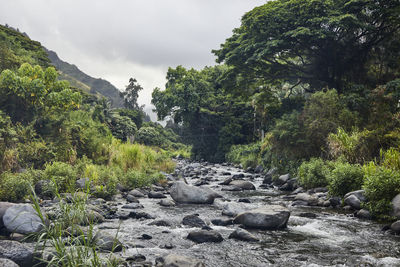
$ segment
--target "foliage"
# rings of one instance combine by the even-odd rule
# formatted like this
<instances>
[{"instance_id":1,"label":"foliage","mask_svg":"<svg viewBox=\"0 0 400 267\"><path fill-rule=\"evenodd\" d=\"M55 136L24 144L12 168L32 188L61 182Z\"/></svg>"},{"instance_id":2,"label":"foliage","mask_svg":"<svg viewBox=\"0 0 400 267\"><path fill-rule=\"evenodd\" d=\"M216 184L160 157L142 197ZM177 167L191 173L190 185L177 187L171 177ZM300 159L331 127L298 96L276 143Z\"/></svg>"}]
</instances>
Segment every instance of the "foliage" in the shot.
<instances>
[{"instance_id":1,"label":"foliage","mask_svg":"<svg viewBox=\"0 0 400 267\"><path fill-rule=\"evenodd\" d=\"M240 164L245 168L251 167L255 167L259 164L258 159L259 161L259 154L261 151L261 144L259 143L252 143L254 144L242 145L237 145L231 146L230 150L226 155L226 160L235 164Z\"/></svg>"},{"instance_id":2,"label":"foliage","mask_svg":"<svg viewBox=\"0 0 400 267\"><path fill-rule=\"evenodd\" d=\"M329 182L328 178L332 169L332 167L323 160L318 158L311 158L310 161L302 163L298 170L298 181L301 186L306 189L321 187L327 186Z\"/></svg>"},{"instance_id":3,"label":"foliage","mask_svg":"<svg viewBox=\"0 0 400 267\"><path fill-rule=\"evenodd\" d=\"M16 202L25 200L25 198L29 196L30 189L32 185L40 179L42 175L42 171L30 169L25 172L21 173L17 173L5 172L0 175L0 200L5 201Z\"/></svg>"},{"instance_id":4,"label":"foliage","mask_svg":"<svg viewBox=\"0 0 400 267\"><path fill-rule=\"evenodd\" d=\"M69 164L62 162L55 162L51 163L47 163L44 170L43 177L46 180L52 181L55 185L58 188L59 192L71 192L71 193L75 191L75 182L77 178L77 173L75 168Z\"/></svg>"},{"instance_id":5,"label":"foliage","mask_svg":"<svg viewBox=\"0 0 400 267\"><path fill-rule=\"evenodd\" d=\"M121 97L123 97L124 101L124 107L128 109L139 110L139 106L137 102L138 96L139 91L143 90L143 87L139 84L135 78L129 78L129 83L126 87L125 91L120 93Z\"/></svg>"},{"instance_id":6,"label":"foliage","mask_svg":"<svg viewBox=\"0 0 400 267\"><path fill-rule=\"evenodd\" d=\"M363 182L364 173L360 165L353 165L348 163L344 163L339 161L333 164L333 170L329 173L328 177L329 183L328 187L330 195L335 196L343 196L347 193L353 191L361 189Z\"/></svg>"},{"instance_id":7,"label":"foliage","mask_svg":"<svg viewBox=\"0 0 400 267\"><path fill-rule=\"evenodd\" d=\"M136 138L135 138L138 143L151 146L161 146L162 142L162 139L160 134L155 128L151 127L141 127L137 133Z\"/></svg>"}]
</instances>

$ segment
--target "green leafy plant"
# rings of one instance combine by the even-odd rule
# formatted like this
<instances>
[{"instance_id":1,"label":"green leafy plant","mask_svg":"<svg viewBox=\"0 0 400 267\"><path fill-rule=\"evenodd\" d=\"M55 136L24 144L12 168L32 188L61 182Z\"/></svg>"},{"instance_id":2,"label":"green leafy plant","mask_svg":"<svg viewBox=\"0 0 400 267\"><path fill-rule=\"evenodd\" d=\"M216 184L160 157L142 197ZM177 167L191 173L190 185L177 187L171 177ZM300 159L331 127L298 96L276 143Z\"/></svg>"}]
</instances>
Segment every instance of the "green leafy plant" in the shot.
<instances>
[{"instance_id":1,"label":"green leafy plant","mask_svg":"<svg viewBox=\"0 0 400 267\"><path fill-rule=\"evenodd\" d=\"M335 196L343 196L347 193L353 191L361 189L363 182L364 173L360 165L353 165L348 163L338 162L334 162L333 165L333 170L329 173L328 177L329 183L328 187L330 195Z\"/></svg>"},{"instance_id":2,"label":"green leafy plant","mask_svg":"<svg viewBox=\"0 0 400 267\"><path fill-rule=\"evenodd\" d=\"M329 182L328 177L331 171L332 167L327 164L324 160L318 158L314 158L309 161L302 163L298 170L298 181L300 185L306 189L312 188L319 187L327 186Z\"/></svg>"}]
</instances>

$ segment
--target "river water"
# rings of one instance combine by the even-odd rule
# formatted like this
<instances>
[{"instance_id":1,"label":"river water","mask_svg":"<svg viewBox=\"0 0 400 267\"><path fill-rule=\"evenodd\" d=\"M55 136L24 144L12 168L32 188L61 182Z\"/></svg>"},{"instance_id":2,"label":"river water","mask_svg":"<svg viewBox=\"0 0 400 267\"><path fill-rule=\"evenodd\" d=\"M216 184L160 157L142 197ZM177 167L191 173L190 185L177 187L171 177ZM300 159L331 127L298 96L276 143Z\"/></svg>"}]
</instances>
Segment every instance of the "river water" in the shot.
<instances>
[{"instance_id":1,"label":"river water","mask_svg":"<svg viewBox=\"0 0 400 267\"><path fill-rule=\"evenodd\" d=\"M144 211L157 218L144 220L131 219L123 220L113 219L105 222L97 227L113 234L118 233L118 238L126 247L120 256L127 257L137 254L144 255L149 261L154 263L157 257L165 256L171 253L192 257L200 260L208 266L349 266L400 266L400 237L381 231L382 225L371 221L355 218L351 212L346 212L342 210L316 207L292 207L287 192L282 192L273 188L265 189L259 188L263 180L263 176L246 173L242 169L216 164L210 165L179 161L177 167L181 176L185 177L189 184L193 184L203 177L210 181L208 186L222 195L223 199L216 199L213 205L179 205L172 207L163 207L158 204L159 199L143 198L139 199ZM229 234L239 225L223 226L216 226L211 223L211 219L222 218L229 218L221 214L224 204L237 202L244 197L252 203L244 203L248 209L270 204L279 204L288 207L291 212L287 229L278 231L250 230L252 234L259 238L260 242L246 242L228 238ZM197 214L211 227L222 235L225 240L220 243L207 243L197 244L185 238L189 232L198 229L185 226L181 223L183 216ZM237 192L223 191L224 186L218 184L229 176L228 172L232 175L241 173L256 186L257 190ZM171 222L171 226L152 226L148 224L155 220L161 219ZM315 218L302 217L304 213L315 213ZM149 234L153 239L145 240L140 238L144 234ZM119 211L124 201L120 200L118 204Z\"/></svg>"}]
</instances>

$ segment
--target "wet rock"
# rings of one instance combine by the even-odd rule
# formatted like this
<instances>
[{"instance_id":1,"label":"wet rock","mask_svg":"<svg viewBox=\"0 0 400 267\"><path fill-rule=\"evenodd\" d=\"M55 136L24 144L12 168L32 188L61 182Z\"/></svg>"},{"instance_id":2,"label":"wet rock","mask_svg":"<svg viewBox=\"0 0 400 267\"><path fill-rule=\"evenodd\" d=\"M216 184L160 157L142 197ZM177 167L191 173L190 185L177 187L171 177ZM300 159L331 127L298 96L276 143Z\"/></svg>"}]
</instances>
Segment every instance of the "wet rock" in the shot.
<instances>
[{"instance_id":1,"label":"wet rock","mask_svg":"<svg viewBox=\"0 0 400 267\"><path fill-rule=\"evenodd\" d=\"M300 193L295 196L295 200L298 200L306 202L308 206L314 206L318 205L319 201L319 199L317 197L310 195L307 193Z\"/></svg>"},{"instance_id":2,"label":"wet rock","mask_svg":"<svg viewBox=\"0 0 400 267\"><path fill-rule=\"evenodd\" d=\"M146 257L144 255L140 254L136 254L131 256L130 255L127 259L126 257L126 261L131 262L142 262L146 261Z\"/></svg>"},{"instance_id":3,"label":"wet rock","mask_svg":"<svg viewBox=\"0 0 400 267\"><path fill-rule=\"evenodd\" d=\"M277 180L273 182L275 183L273 184L280 186L278 185L282 185L289 181L290 177L290 175L288 174L283 175L279 176Z\"/></svg>"},{"instance_id":4,"label":"wet rock","mask_svg":"<svg viewBox=\"0 0 400 267\"><path fill-rule=\"evenodd\" d=\"M195 230L197 231L193 231L188 234L187 239L188 239L197 243L214 242L222 242L223 240L222 235L217 232L213 230L209 231L205 230Z\"/></svg>"},{"instance_id":5,"label":"wet rock","mask_svg":"<svg viewBox=\"0 0 400 267\"><path fill-rule=\"evenodd\" d=\"M204 179L201 179L197 181L192 185L197 186L207 185L210 183Z\"/></svg>"},{"instance_id":6,"label":"wet rock","mask_svg":"<svg viewBox=\"0 0 400 267\"><path fill-rule=\"evenodd\" d=\"M345 199L351 195L353 195L357 197L361 202L366 202L365 191L363 190L356 190L358 191L353 191L348 193L344 196L344 200Z\"/></svg>"},{"instance_id":7,"label":"wet rock","mask_svg":"<svg viewBox=\"0 0 400 267\"><path fill-rule=\"evenodd\" d=\"M264 170L262 166L260 165L256 166L256 168L254 170L255 173L262 173Z\"/></svg>"},{"instance_id":8,"label":"wet rock","mask_svg":"<svg viewBox=\"0 0 400 267\"><path fill-rule=\"evenodd\" d=\"M16 204L8 202L0 202L0 228L4 227L3 218L4 215L7 209L12 206Z\"/></svg>"},{"instance_id":9,"label":"wet rock","mask_svg":"<svg viewBox=\"0 0 400 267\"><path fill-rule=\"evenodd\" d=\"M188 185L183 182L175 182L171 188L170 193L173 200L178 203L199 204L212 204L215 198L220 195L210 189L191 186Z\"/></svg>"},{"instance_id":10,"label":"wet rock","mask_svg":"<svg viewBox=\"0 0 400 267\"><path fill-rule=\"evenodd\" d=\"M311 218L315 218L318 216L314 213L308 212L304 212L297 215L300 217Z\"/></svg>"},{"instance_id":11,"label":"wet rock","mask_svg":"<svg viewBox=\"0 0 400 267\"><path fill-rule=\"evenodd\" d=\"M155 219L154 217L149 214L145 212L136 212L132 211L129 213L129 217L131 218L138 219Z\"/></svg>"},{"instance_id":12,"label":"wet rock","mask_svg":"<svg viewBox=\"0 0 400 267\"><path fill-rule=\"evenodd\" d=\"M247 198L241 198L237 201L240 202L247 203L251 203L251 200Z\"/></svg>"},{"instance_id":13,"label":"wet rock","mask_svg":"<svg viewBox=\"0 0 400 267\"><path fill-rule=\"evenodd\" d=\"M241 179L242 179L246 176L242 173L238 174L236 174L232 176L232 179L234 180Z\"/></svg>"},{"instance_id":14,"label":"wet rock","mask_svg":"<svg viewBox=\"0 0 400 267\"><path fill-rule=\"evenodd\" d=\"M92 223L100 223L104 222L105 219L104 216L97 211L93 210L88 210L88 211L86 214L85 218L81 221L81 225L88 225Z\"/></svg>"},{"instance_id":15,"label":"wet rock","mask_svg":"<svg viewBox=\"0 0 400 267\"><path fill-rule=\"evenodd\" d=\"M160 248L171 249L175 248L175 246L174 245L170 243L166 243L166 244L160 246Z\"/></svg>"},{"instance_id":16,"label":"wet rock","mask_svg":"<svg viewBox=\"0 0 400 267\"><path fill-rule=\"evenodd\" d=\"M159 199L166 198L166 196L160 192L151 191L148 193L148 197L151 198Z\"/></svg>"},{"instance_id":17,"label":"wet rock","mask_svg":"<svg viewBox=\"0 0 400 267\"><path fill-rule=\"evenodd\" d=\"M172 200L167 199L163 199L159 202L157 203L160 205L166 207L171 207L176 205L174 201Z\"/></svg>"},{"instance_id":18,"label":"wet rock","mask_svg":"<svg viewBox=\"0 0 400 267\"><path fill-rule=\"evenodd\" d=\"M148 224L148 225L163 226L168 227L172 226L172 223L168 221L162 220L156 220L158 221L154 221Z\"/></svg>"},{"instance_id":19,"label":"wet rock","mask_svg":"<svg viewBox=\"0 0 400 267\"><path fill-rule=\"evenodd\" d=\"M254 190L256 189L253 183L249 182L250 181L238 180L233 180L229 185L233 186L235 188L239 188L241 190Z\"/></svg>"},{"instance_id":20,"label":"wet rock","mask_svg":"<svg viewBox=\"0 0 400 267\"><path fill-rule=\"evenodd\" d=\"M236 229L236 230L229 235L230 240L231 238L243 241L254 242L256 242L260 240L257 238L249 232L243 229L239 228Z\"/></svg>"},{"instance_id":21,"label":"wet rock","mask_svg":"<svg viewBox=\"0 0 400 267\"><path fill-rule=\"evenodd\" d=\"M224 176L228 176L232 174L229 172L222 172L223 177Z\"/></svg>"},{"instance_id":22,"label":"wet rock","mask_svg":"<svg viewBox=\"0 0 400 267\"><path fill-rule=\"evenodd\" d=\"M223 206L222 216L223 215L233 217L249 209L247 205L243 203L239 203L231 202L233 203L228 203Z\"/></svg>"},{"instance_id":23,"label":"wet rock","mask_svg":"<svg viewBox=\"0 0 400 267\"><path fill-rule=\"evenodd\" d=\"M130 194L126 195L126 200L131 203L139 203L139 200L137 198Z\"/></svg>"},{"instance_id":24,"label":"wet rock","mask_svg":"<svg viewBox=\"0 0 400 267\"><path fill-rule=\"evenodd\" d=\"M238 214L234 219L234 223L241 224L247 228L252 228L268 230L273 230L286 228L290 213L288 209L282 206L278 205L269 205L265 206Z\"/></svg>"},{"instance_id":25,"label":"wet rock","mask_svg":"<svg viewBox=\"0 0 400 267\"><path fill-rule=\"evenodd\" d=\"M358 210L361 209L361 202L359 198L358 199L356 195L349 195L348 197L344 199L344 203L348 205L353 208Z\"/></svg>"},{"instance_id":26,"label":"wet rock","mask_svg":"<svg viewBox=\"0 0 400 267\"><path fill-rule=\"evenodd\" d=\"M329 200L331 206L336 207L341 205L341 198L339 197L331 197Z\"/></svg>"},{"instance_id":27,"label":"wet rock","mask_svg":"<svg viewBox=\"0 0 400 267\"><path fill-rule=\"evenodd\" d=\"M368 210L364 209L362 209L358 211L355 214L356 217L363 219L367 219L367 220L372 218L371 214Z\"/></svg>"},{"instance_id":28,"label":"wet rock","mask_svg":"<svg viewBox=\"0 0 400 267\"><path fill-rule=\"evenodd\" d=\"M301 200L296 200L292 202L291 205L292 206L308 206L308 202Z\"/></svg>"},{"instance_id":29,"label":"wet rock","mask_svg":"<svg viewBox=\"0 0 400 267\"><path fill-rule=\"evenodd\" d=\"M390 225L390 228L394 233L399 234L400 232L400 220L396 221Z\"/></svg>"},{"instance_id":30,"label":"wet rock","mask_svg":"<svg viewBox=\"0 0 400 267\"><path fill-rule=\"evenodd\" d=\"M13 261L9 259L5 258L0 258L0 267L18 267L20 266Z\"/></svg>"},{"instance_id":31,"label":"wet rock","mask_svg":"<svg viewBox=\"0 0 400 267\"><path fill-rule=\"evenodd\" d=\"M228 177L230 178L226 178L222 183L221 181L220 185L228 185L233 181L233 177Z\"/></svg>"},{"instance_id":32,"label":"wet rock","mask_svg":"<svg viewBox=\"0 0 400 267\"><path fill-rule=\"evenodd\" d=\"M299 187L293 191L292 194L295 195L299 193L303 193L306 191L301 187Z\"/></svg>"},{"instance_id":33,"label":"wet rock","mask_svg":"<svg viewBox=\"0 0 400 267\"><path fill-rule=\"evenodd\" d=\"M397 195L393 198L391 202L392 206L392 212L393 216L398 217L396 218L400 218L400 194Z\"/></svg>"},{"instance_id":34,"label":"wet rock","mask_svg":"<svg viewBox=\"0 0 400 267\"><path fill-rule=\"evenodd\" d=\"M121 243L116 237L109 234L103 231L98 231L100 232L97 232L94 238L97 248L104 251L110 251L117 252L122 251L123 247Z\"/></svg>"},{"instance_id":35,"label":"wet rock","mask_svg":"<svg viewBox=\"0 0 400 267\"><path fill-rule=\"evenodd\" d=\"M128 203L130 204L123 205L122 208L125 209L141 209L145 207L139 203Z\"/></svg>"},{"instance_id":36,"label":"wet rock","mask_svg":"<svg viewBox=\"0 0 400 267\"><path fill-rule=\"evenodd\" d=\"M185 225L192 227L198 227L200 228L206 226L206 223L197 215L188 215L184 217L182 221L182 224Z\"/></svg>"},{"instance_id":37,"label":"wet rock","mask_svg":"<svg viewBox=\"0 0 400 267\"><path fill-rule=\"evenodd\" d=\"M76 181L76 188L81 189L85 189L89 187L90 188L91 186L91 182L89 178L81 178L77 180Z\"/></svg>"},{"instance_id":38,"label":"wet rock","mask_svg":"<svg viewBox=\"0 0 400 267\"><path fill-rule=\"evenodd\" d=\"M3 218L4 227L5 226L9 232L14 232L24 234L28 234L38 232L44 227L42 222L40 218L36 212L30 204L19 204L17 205L13 205L8 208L5 212Z\"/></svg>"},{"instance_id":39,"label":"wet rock","mask_svg":"<svg viewBox=\"0 0 400 267\"><path fill-rule=\"evenodd\" d=\"M144 194L138 190L136 189L134 189L130 191L129 192L128 194L136 198L141 198L145 197L145 194Z\"/></svg>"},{"instance_id":40,"label":"wet rock","mask_svg":"<svg viewBox=\"0 0 400 267\"><path fill-rule=\"evenodd\" d=\"M222 226L233 225L233 220L231 219L214 219L210 221L212 222L211 223L215 224L213 225Z\"/></svg>"},{"instance_id":41,"label":"wet rock","mask_svg":"<svg viewBox=\"0 0 400 267\"><path fill-rule=\"evenodd\" d=\"M295 178L293 178L289 180L281 186L280 185L279 190L286 191L292 191L296 188L297 188L298 184L297 186L297 179Z\"/></svg>"},{"instance_id":42,"label":"wet rock","mask_svg":"<svg viewBox=\"0 0 400 267\"><path fill-rule=\"evenodd\" d=\"M34 188L36 195L42 198L52 198L54 194L53 193L52 186L52 182L49 180L41 180L36 183Z\"/></svg>"},{"instance_id":43,"label":"wet rock","mask_svg":"<svg viewBox=\"0 0 400 267\"><path fill-rule=\"evenodd\" d=\"M139 238L145 240L149 240L153 238L151 235L145 234L141 234L143 235Z\"/></svg>"},{"instance_id":44,"label":"wet rock","mask_svg":"<svg viewBox=\"0 0 400 267\"><path fill-rule=\"evenodd\" d=\"M166 258L159 259L158 263L159 264L155 266L168 267L205 267L206 265L200 261L196 259L178 255L174 254L170 254L165 257Z\"/></svg>"},{"instance_id":45,"label":"wet rock","mask_svg":"<svg viewBox=\"0 0 400 267\"><path fill-rule=\"evenodd\" d=\"M34 265L34 259L33 250L25 245L16 241L6 240L0 240L0 258L5 258L10 260L23 267L29 267Z\"/></svg>"}]
</instances>

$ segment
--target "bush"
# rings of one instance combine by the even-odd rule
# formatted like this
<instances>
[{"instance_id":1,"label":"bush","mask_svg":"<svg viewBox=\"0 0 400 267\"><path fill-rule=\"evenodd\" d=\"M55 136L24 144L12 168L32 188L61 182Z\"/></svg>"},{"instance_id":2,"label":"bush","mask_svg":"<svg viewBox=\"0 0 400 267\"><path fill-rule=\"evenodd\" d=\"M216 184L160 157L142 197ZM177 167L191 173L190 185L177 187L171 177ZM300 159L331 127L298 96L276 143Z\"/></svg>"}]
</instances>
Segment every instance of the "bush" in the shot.
<instances>
[{"instance_id":1,"label":"bush","mask_svg":"<svg viewBox=\"0 0 400 267\"><path fill-rule=\"evenodd\" d=\"M252 143L254 144L242 145L235 145L231 146L230 151L225 155L226 160L232 163L236 164L240 164L245 168L252 167L256 167L259 163L259 156L261 149L261 144L259 143Z\"/></svg>"},{"instance_id":2,"label":"bush","mask_svg":"<svg viewBox=\"0 0 400 267\"><path fill-rule=\"evenodd\" d=\"M151 127L143 127L139 129L136 135L135 139L138 143L151 146L160 146L162 143L162 137L159 132L155 128Z\"/></svg>"},{"instance_id":3,"label":"bush","mask_svg":"<svg viewBox=\"0 0 400 267\"><path fill-rule=\"evenodd\" d=\"M146 173L142 171L134 170L130 170L125 174L124 179L124 185L128 187L129 188L138 188L146 186L148 186L161 180L162 176L161 177L159 173Z\"/></svg>"},{"instance_id":4,"label":"bush","mask_svg":"<svg viewBox=\"0 0 400 267\"><path fill-rule=\"evenodd\" d=\"M363 188L365 191L365 195L368 200L367 206L372 213L379 218L384 219L388 219L392 209L391 201L396 195L400 193L400 171L388 169L387 167L377 166L372 162L364 166L365 179L364 180Z\"/></svg>"},{"instance_id":5,"label":"bush","mask_svg":"<svg viewBox=\"0 0 400 267\"><path fill-rule=\"evenodd\" d=\"M3 173L0 177L0 200L5 201L16 202L24 200L24 198L28 196L34 183L41 179L42 171L36 170L29 170L23 173L13 173L7 172Z\"/></svg>"},{"instance_id":6,"label":"bush","mask_svg":"<svg viewBox=\"0 0 400 267\"><path fill-rule=\"evenodd\" d=\"M82 177L89 178L91 182L95 189L91 192L94 196L106 199L110 199L116 192L116 185L120 176L124 175L121 169L102 165L87 164L83 171Z\"/></svg>"},{"instance_id":7,"label":"bush","mask_svg":"<svg viewBox=\"0 0 400 267\"><path fill-rule=\"evenodd\" d=\"M77 177L77 173L76 169L72 166L66 163L62 162L54 162L52 163L46 164L43 178L54 182L59 192L71 192L71 193L75 191L75 184Z\"/></svg>"},{"instance_id":8,"label":"bush","mask_svg":"<svg viewBox=\"0 0 400 267\"><path fill-rule=\"evenodd\" d=\"M334 169L330 172L329 176L329 183L328 187L330 195L335 196L344 196L346 193L360 189L361 189L363 183L363 179L364 173L362 169L359 165L353 165L348 163L336 162L334 165Z\"/></svg>"},{"instance_id":9,"label":"bush","mask_svg":"<svg viewBox=\"0 0 400 267\"><path fill-rule=\"evenodd\" d=\"M302 163L298 170L298 180L300 185L306 189L314 188L319 187L323 187L328 185L328 177L332 168L331 166L319 158L314 158L309 161Z\"/></svg>"}]
</instances>

